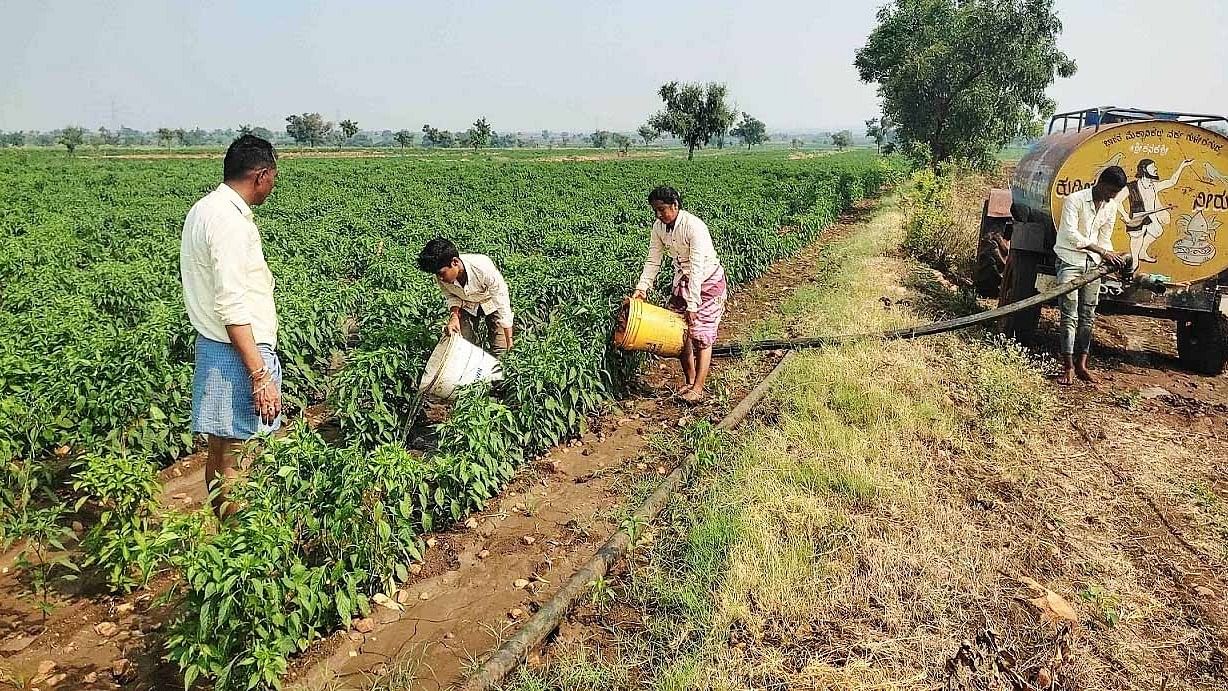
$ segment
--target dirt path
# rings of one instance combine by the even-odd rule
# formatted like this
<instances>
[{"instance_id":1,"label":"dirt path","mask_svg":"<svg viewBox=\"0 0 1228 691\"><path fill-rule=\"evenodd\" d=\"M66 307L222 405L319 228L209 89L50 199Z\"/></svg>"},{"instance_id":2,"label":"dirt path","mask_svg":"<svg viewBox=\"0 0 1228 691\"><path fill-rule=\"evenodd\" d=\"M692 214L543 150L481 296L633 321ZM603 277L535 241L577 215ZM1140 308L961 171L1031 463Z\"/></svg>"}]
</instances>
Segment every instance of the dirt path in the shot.
<instances>
[{"instance_id":1,"label":"dirt path","mask_svg":"<svg viewBox=\"0 0 1228 691\"><path fill-rule=\"evenodd\" d=\"M341 632L324 641L294 668L295 688L362 688L374 676L395 673L400 684L415 680L412 688L433 691L460 680L480 656L495 648L560 587L618 527L628 497L655 486L657 479L673 469L670 432L692 421L697 413L663 394L681 384L676 363L657 361L645 377L646 395L623 402L619 410L602 418L572 446L556 449L532 465L512 487L472 520L470 527L442 535L419 580L406 587L405 612L379 609L370 633ZM801 253L776 263L764 275L734 293L721 332L722 340L747 337L771 306L809 280L822 264L824 244L862 220L870 206L865 204L847 214ZM770 355L746 367L714 367L716 400L701 413L711 422L719 421L779 359Z\"/></svg>"},{"instance_id":2,"label":"dirt path","mask_svg":"<svg viewBox=\"0 0 1228 691\"><path fill-rule=\"evenodd\" d=\"M775 361L770 355L746 366L715 365L712 405L698 409L681 406L668 393L681 384L676 362L651 362L644 374L640 393L594 421L580 440L553 450L524 468L506 491L484 511L450 532L436 534L420 571L400 593L404 612L375 607L369 632L342 631L318 643L293 664L287 684L309 688L357 686L393 666L416 669L423 689L440 688L461 676L469 660L491 649L582 563L618 527L620 506L637 488L648 487L669 470L664 464L671 455L671 433L700 415L718 421ZM39 678L44 688L119 688L176 688L182 683L174 667L162 659L164 631L174 612L155 597L174 583L171 575L158 579L149 590L126 597L111 597L88 585L59 589L45 625L26 589L28 583L12 568L15 549L0 557L0 663L22 679ZM864 216L865 204L825 231L821 239L794 257L775 264L763 277L733 293L721 337L742 338L759 321L759 315L810 277L821 263L823 242L842 233ZM186 457L162 472L162 504L184 510L201 506L204 500L203 452ZM314 407L307 415L318 423L323 411ZM526 588L515 587L519 578L530 582Z\"/></svg>"},{"instance_id":3,"label":"dirt path","mask_svg":"<svg viewBox=\"0 0 1228 691\"><path fill-rule=\"evenodd\" d=\"M1101 384L1064 387L1026 371L1012 375L950 362L987 346L968 344L979 335L968 333L838 355L827 366L883 361L892 368L820 393L790 419L771 418L783 441L765 433L763 457L747 451L755 480L770 483L780 473L790 500L770 518L726 539L768 564L761 569L731 557L708 574L690 563L693 538L699 534L698 563L711 558L709 511L685 514L705 493L687 499L684 521L661 528L674 542L635 569L617 569L611 586L619 598L607 607L579 606L544 651L532 657L515 689L574 688L577 678L602 678L608 688L685 688L996 689L1070 691L1086 689L1225 689L1228 677L1228 377L1204 377L1178 368L1171 323L1108 315L1098 320L1093 360L1104 376ZM892 456L892 445L874 446L875 419L923 401L976 412L985 386L1010 406L1010 392L992 388L1008 380L1036 386L1045 405L1005 429L969 425L967 445L937 442L922 431L906 455ZM850 445L853 458L828 453L803 474L801 440L845 439L838 430L850 406L886 385L909 395L918 368L923 381L950 385L943 398L894 399L858 425L865 433ZM883 275L883 292L870 297L865 310L884 309L926 307L936 292L955 302L953 291L891 249L867 266ZM800 565L757 551L778 530L787 535L813 529L814 558ZM708 508L739 525L762 514L725 488ZM705 583L693 608L669 606L670 587L668 583ZM1056 311L1046 308L1036 355L1054 352ZM1064 606L1062 615L1036 607L1029 578ZM995 673L989 645L998 646L1019 684ZM964 675L957 659L965 645L980 669ZM708 627L707 606L739 623ZM862 479L826 491L820 480L831 477ZM772 318L787 333L799 318L782 313ZM808 478L818 490L798 490L794 476ZM791 566L804 576L784 587Z\"/></svg>"}]
</instances>

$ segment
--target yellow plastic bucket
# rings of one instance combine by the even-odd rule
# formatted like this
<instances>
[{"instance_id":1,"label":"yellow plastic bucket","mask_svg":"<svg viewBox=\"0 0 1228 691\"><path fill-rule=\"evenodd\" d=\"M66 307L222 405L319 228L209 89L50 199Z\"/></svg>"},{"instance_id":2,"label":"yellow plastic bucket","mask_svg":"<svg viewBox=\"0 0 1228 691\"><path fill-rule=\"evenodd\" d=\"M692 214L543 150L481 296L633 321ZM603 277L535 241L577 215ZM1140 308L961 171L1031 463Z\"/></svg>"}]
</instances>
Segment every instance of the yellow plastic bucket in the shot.
<instances>
[{"instance_id":1,"label":"yellow plastic bucket","mask_svg":"<svg viewBox=\"0 0 1228 691\"><path fill-rule=\"evenodd\" d=\"M625 302L619 313L619 319L614 338L615 344L623 350L648 352L667 357L676 357L682 352L687 330L685 320L679 315L666 309L636 299Z\"/></svg>"}]
</instances>

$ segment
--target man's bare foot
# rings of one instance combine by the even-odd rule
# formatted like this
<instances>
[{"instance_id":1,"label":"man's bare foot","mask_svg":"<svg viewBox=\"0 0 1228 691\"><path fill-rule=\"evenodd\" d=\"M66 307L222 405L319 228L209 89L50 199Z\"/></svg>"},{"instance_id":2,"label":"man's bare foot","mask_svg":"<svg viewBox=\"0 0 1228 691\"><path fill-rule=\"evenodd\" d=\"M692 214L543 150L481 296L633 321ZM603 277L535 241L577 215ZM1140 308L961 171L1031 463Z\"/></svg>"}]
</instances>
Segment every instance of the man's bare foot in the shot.
<instances>
[{"instance_id":1,"label":"man's bare foot","mask_svg":"<svg viewBox=\"0 0 1228 691\"><path fill-rule=\"evenodd\" d=\"M704 397L704 392L701 390L697 390L692 388L687 390L687 392L681 395L682 400L693 405L703 401Z\"/></svg>"},{"instance_id":2,"label":"man's bare foot","mask_svg":"<svg viewBox=\"0 0 1228 691\"><path fill-rule=\"evenodd\" d=\"M1073 371L1069 369L1066 369L1058 376L1056 380L1058 384L1066 386L1072 385L1073 381Z\"/></svg>"},{"instance_id":3,"label":"man's bare foot","mask_svg":"<svg viewBox=\"0 0 1228 691\"><path fill-rule=\"evenodd\" d=\"M1091 383L1096 383L1100 380L1091 371L1086 368L1076 368L1075 373L1080 380Z\"/></svg>"},{"instance_id":4,"label":"man's bare foot","mask_svg":"<svg viewBox=\"0 0 1228 691\"><path fill-rule=\"evenodd\" d=\"M683 396L692 390L692 384L686 383L678 389L677 393L679 396Z\"/></svg>"}]
</instances>

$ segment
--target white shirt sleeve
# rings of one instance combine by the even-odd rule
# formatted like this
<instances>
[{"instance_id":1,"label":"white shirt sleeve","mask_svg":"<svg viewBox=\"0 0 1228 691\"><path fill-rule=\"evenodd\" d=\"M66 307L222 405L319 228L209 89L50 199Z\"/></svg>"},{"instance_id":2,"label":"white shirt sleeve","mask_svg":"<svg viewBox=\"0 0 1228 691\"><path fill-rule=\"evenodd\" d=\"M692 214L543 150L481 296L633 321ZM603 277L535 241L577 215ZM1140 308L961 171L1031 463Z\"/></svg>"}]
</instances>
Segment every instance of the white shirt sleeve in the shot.
<instances>
[{"instance_id":1,"label":"white shirt sleeve","mask_svg":"<svg viewBox=\"0 0 1228 691\"><path fill-rule=\"evenodd\" d=\"M247 300L245 273L248 269L248 230L245 226L217 217L206 231L206 241L215 287L214 310L224 325L253 324L253 318Z\"/></svg>"},{"instance_id":2,"label":"white shirt sleeve","mask_svg":"<svg viewBox=\"0 0 1228 691\"><path fill-rule=\"evenodd\" d=\"M664 252L664 244L658 234L655 225L650 232L649 251L639 280L636 286L636 290L647 291L651 289L659 272Z\"/></svg>"}]
</instances>

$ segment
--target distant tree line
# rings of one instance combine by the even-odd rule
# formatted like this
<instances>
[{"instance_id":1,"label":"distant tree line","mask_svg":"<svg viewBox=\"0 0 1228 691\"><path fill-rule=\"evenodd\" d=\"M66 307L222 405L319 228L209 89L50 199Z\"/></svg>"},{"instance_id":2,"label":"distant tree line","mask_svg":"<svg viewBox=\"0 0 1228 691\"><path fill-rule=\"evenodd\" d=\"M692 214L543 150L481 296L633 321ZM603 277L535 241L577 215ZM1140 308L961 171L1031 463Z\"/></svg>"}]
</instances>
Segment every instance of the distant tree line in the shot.
<instances>
[{"instance_id":1,"label":"distant tree line","mask_svg":"<svg viewBox=\"0 0 1228 691\"><path fill-rule=\"evenodd\" d=\"M598 129L589 134L550 131L505 133L496 132L486 117L479 117L464 131L450 131L426 123L419 129L365 130L351 117L336 123L327 120L317 111L286 115L284 129L277 131L251 124L222 129L161 127L147 132L123 126L113 130L103 126L94 131L76 125L50 131L0 132L0 147L64 147L70 155L82 147L224 147L239 136L252 134L282 146L319 147L406 148L513 148L587 146L603 149L611 148L625 154L635 145L647 147L658 141L663 145L684 146L692 158L696 149L713 144L722 149L730 136L749 148L771 141L766 124L743 110L740 114L729 102L725 85L670 82L658 90L665 107L632 133ZM833 133L782 134L778 140L799 148L805 144L841 148L857 145L850 130ZM866 137L883 150L887 120L867 120Z\"/></svg>"}]
</instances>

